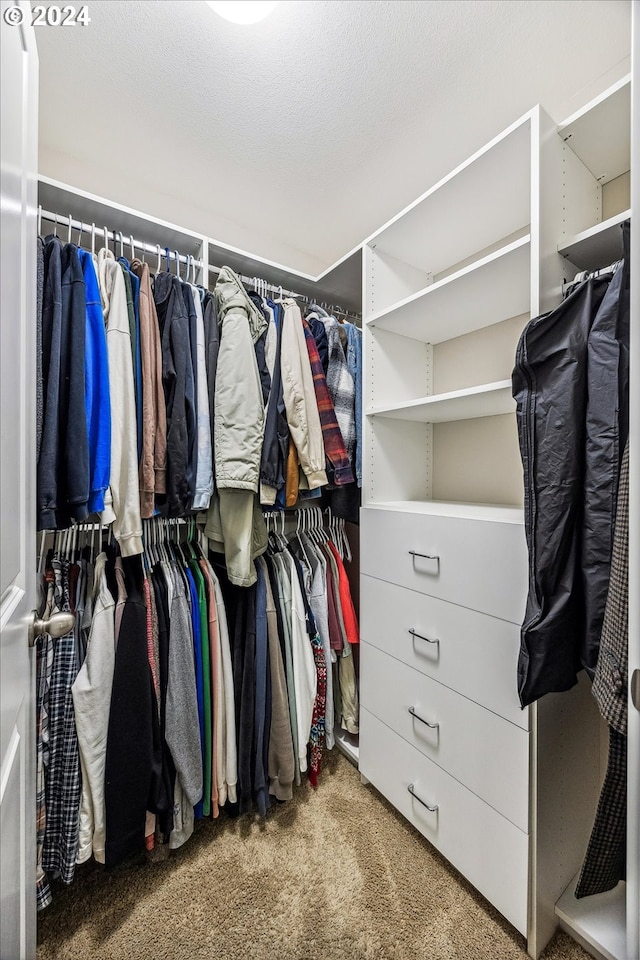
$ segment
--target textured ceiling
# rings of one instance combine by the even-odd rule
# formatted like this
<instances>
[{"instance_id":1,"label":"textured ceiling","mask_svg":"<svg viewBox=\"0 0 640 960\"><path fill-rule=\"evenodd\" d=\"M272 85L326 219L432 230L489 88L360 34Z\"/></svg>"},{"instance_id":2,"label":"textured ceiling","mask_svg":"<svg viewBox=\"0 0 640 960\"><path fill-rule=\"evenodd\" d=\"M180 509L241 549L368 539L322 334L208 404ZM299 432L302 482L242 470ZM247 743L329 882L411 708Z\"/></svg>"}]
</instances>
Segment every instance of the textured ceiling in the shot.
<instances>
[{"instance_id":1,"label":"textured ceiling","mask_svg":"<svg viewBox=\"0 0 640 960\"><path fill-rule=\"evenodd\" d=\"M427 0L418 3L399 0L332 0L281 2L267 20L255 26L237 26L222 20L203 2L88 0L91 23L85 28L39 27L37 34L41 65L40 140L41 172L314 274L342 255L464 158L538 101L559 121L627 70L630 47L630 0Z\"/></svg>"}]
</instances>

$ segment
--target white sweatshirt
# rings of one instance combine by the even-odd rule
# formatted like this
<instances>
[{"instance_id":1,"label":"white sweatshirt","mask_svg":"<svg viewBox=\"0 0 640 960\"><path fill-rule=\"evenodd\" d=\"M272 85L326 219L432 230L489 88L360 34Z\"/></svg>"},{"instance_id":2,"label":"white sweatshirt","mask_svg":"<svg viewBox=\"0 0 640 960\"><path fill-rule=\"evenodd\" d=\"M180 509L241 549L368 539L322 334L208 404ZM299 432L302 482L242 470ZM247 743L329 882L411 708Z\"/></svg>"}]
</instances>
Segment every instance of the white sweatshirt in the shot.
<instances>
[{"instance_id":1,"label":"white sweatshirt","mask_svg":"<svg viewBox=\"0 0 640 960\"><path fill-rule=\"evenodd\" d=\"M104 248L98 253L99 283L107 332L107 342L111 407L111 485L105 496L105 508L101 516L104 523L113 523L113 530L123 556L133 556L143 552L139 491L136 409L131 340L125 284L121 266L116 261L112 252Z\"/></svg>"},{"instance_id":2,"label":"white sweatshirt","mask_svg":"<svg viewBox=\"0 0 640 960\"><path fill-rule=\"evenodd\" d=\"M102 553L96 559L93 598L93 616L85 660L71 688L73 699L82 775L82 790L79 821L79 843L77 863L85 862L93 854L97 862L105 863L105 809L104 786L107 736L115 660L114 613L115 602L108 588L105 570L106 554Z\"/></svg>"}]
</instances>

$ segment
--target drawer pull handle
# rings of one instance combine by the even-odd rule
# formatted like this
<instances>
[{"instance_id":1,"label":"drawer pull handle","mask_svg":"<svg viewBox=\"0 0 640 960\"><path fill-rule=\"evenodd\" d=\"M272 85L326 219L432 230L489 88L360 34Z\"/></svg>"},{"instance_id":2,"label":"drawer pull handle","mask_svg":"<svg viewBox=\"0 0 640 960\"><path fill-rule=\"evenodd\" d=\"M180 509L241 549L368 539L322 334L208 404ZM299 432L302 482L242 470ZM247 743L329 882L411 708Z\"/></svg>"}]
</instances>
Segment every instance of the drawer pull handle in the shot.
<instances>
[{"instance_id":1,"label":"drawer pull handle","mask_svg":"<svg viewBox=\"0 0 640 960\"><path fill-rule=\"evenodd\" d=\"M413 783L410 783L407 788L412 797L415 799L429 811L433 813L437 812L440 809L438 804L431 805L421 799L415 791Z\"/></svg>"},{"instance_id":2,"label":"drawer pull handle","mask_svg":"<svg viewBox=\"0 0 640 960\"><path fill-rule=\"evenodd\" d=\"M409 628L408 633L414 637L422 640L428 643L433 644L439 644L440 641L439 638L429 638L421 634L416 632L413 628Z\"/></svg>"},{"instance_id":3,"label":"drawer pull handle","mask_svg":"<svg viewBox=\"0 0 640 960\"><path fill-rule=\"evenodd\" d=\"M416 712L414 707L411 705L408 709L409 714L416 719L428 727L432 729L438 729L440 725L439 722L435 722L435 723L427 721Z\"/></svg>"},{"instance_id":4,"label":"drawer pull handle","mask_svg":"<svg viewBox=\"0 0 640 960\"><path fill-rule=\"evenodd\" d=\"M439 561L441 556L437 555L429 555L413 550L409 550L408 552L413 558L418 557L431 560Z\"/></svg>"}]
</instances>

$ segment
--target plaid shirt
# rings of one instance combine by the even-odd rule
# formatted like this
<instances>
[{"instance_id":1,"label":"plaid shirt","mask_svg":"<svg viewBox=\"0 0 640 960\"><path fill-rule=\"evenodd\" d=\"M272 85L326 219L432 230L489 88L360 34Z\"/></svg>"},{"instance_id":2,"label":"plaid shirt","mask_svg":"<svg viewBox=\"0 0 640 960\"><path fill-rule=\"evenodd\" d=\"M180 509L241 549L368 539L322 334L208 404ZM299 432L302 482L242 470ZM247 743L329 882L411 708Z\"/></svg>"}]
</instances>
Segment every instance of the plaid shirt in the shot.
<instances>
[{"instance_id":1,"label":"plaid shirt","mask_svg":"<svg viewBox=\"0 0 640 960\"><path fill-rule=\"evenodd\" d=\"M349 462L355 454L356 442L355 400L356 392L353 376L349 370L340 335L340 326L334 317L321 317L326 330L328 343L328 366L326 378L327 387L331 397L346 449Z\"/></svg>"},{"instance_id":2,"label":"plaid shirt","mask_svg":"<svg viewBox=\"0 0 640 960\"><path fill-rule=\"evenodd\" d=\"M81 786L78 745L71 688L78 671L74 631L55 641L49 696L49 742L48 755L44 757L45 767L46 822L42 854L42 868L68 884L73 880L78 850L79 809ZM69 562L65 560L52 560L55 582L55 599L54 612L66 612L70 611L69 594Z\"/></svg>"},{"instance_id":3,"label":"plaid shirt","mask_svg":"<svg viewBox=\"0 0 640 960\"><path fill-rule=\"evenodd\" d=\"M42 867L42 857L46 823L45 764L49 763L49 735L48 702L54 655L52 637L48 634L42 634L37 638L36 657L36 815L37 858L36 867L36 901L38 910L42 910L51 903L52 897L48 879ZM50 616L53 608L54 586L53 572L49 569L46 574L47 598L43 615L45 619Z\"/></svg>"},{"instance_id":4,"label":"plaid shirt","mask_svg":"<svg viewBox=\"0 0 640 960\"><path fill-rule=\"evenodd\" d=\"M316 343L307 321L303 319L303 325L308 354L312 373L326 456L334 472L334 484L343 485L354 482L354 478L342 433L336 416L336 412L328 388Z\"/></svg>"}]
</instances>

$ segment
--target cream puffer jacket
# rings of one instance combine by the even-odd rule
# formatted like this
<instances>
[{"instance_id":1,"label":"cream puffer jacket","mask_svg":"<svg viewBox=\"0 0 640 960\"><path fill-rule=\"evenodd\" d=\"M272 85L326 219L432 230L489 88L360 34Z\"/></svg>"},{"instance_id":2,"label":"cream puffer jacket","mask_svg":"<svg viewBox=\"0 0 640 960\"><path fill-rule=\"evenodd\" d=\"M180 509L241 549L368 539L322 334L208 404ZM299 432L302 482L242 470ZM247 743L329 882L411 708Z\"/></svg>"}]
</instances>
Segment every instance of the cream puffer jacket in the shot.
<instances>
[{"instance_id":1,"label":"cream puffer jacket","mask_svg":"<svg viewBox=\"0 0 640 960\"><path fill-rule=\"evenodd\" d=\"M215 475L218 488L240 489L256 492L259 486L259 474L264 430L265 408L254 346L267 327L267 322L248 296L234 271L225 266L220 272L215 289L219 321L221 325L220 342L215 389L215 423L214 427L215 449Z\"/></svg>"}]
</instances>

